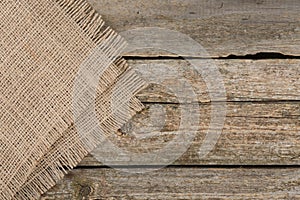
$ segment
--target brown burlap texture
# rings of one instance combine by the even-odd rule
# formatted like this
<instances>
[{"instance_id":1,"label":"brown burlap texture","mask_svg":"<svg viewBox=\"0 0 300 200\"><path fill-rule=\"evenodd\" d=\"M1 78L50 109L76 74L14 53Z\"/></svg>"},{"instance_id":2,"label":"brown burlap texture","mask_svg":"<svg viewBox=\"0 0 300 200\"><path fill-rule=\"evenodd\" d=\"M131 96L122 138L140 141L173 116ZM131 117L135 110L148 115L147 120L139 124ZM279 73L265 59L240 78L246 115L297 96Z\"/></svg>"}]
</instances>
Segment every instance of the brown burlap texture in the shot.
<instances>
[{"instance_id":1,"label":"brown burlap texture","mask_svg":"<svg viewBox=\"0 0 300 200\"><path fill-rule=\"evenodd\" d=\"M100 126L106 135L111 135L137 111L142 110L142 105L134 96L145 84L127 65L125 61L118 56L124 44L123 40L109 28L104 28L104 24L99 15L83 0L5 0L0 2L0 83L1 87L0 98L0 121L1 125L0 142L0 156L1 160L0 169L0 199L35 199L60 180L67 171L75 166L89 152L102 142L97 134L89 132L84 135L78 133L73 117L72 108L72 93L75 79L80 68L91 65L97 67L103 71L97 86L97 96L95 102L98 121ZM117 99L118 105L111 109L111 95L113 90L117 90ZM96 61L91 63L85 60L91 61L94 56ZM90 102L81 102L88 106ZM115 88L116 83L122 87ZM81 87L87 87L83 83ZM125 101L131 99L129 103ZM100 61L96 58L101 57Z\"/></svg>"}]
</instances>

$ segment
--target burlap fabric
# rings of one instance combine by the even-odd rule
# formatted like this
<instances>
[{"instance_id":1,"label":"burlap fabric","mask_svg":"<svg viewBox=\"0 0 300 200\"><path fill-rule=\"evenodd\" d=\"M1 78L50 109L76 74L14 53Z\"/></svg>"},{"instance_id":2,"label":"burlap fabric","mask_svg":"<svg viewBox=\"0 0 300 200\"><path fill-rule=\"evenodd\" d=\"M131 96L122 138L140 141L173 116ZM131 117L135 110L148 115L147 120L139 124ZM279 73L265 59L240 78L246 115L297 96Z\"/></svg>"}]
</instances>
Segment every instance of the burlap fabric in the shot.
<instances>
[{"instance_id":1,"label":"burlap fabric","mask_svg":"<svg viewBox=\"0 0 300 200\"><path fill-rule=\"evenodd\" d=\"M76 76L80 67L85 66L92 66L102 70L101 76L97 86L97 96L95 102L98 121L104 133L108 135L112 134L136 112L142 109L142 105L134 96L145 84L127 65L125 61L118 57L121 50L124 46L124 41L109 28L105 27L101 18L84 0L5 0L0 2L0 91L0 131L0 156L1 160L0 169L0 199L36 199L61 179L66 172L78 164L84 156L102 142L98 135L92 132L84 134L78 134L72 111L72 93ZM116 90L118 106L111 109L111 94ZM86 107L92 102L82 102ZM115 88L116 83L122 87ZM126 103L127 98L132 99ZM86 83L81 85L86 88ZM95 61L91 62L95 57Z\"/></svg>"}]
</instances>

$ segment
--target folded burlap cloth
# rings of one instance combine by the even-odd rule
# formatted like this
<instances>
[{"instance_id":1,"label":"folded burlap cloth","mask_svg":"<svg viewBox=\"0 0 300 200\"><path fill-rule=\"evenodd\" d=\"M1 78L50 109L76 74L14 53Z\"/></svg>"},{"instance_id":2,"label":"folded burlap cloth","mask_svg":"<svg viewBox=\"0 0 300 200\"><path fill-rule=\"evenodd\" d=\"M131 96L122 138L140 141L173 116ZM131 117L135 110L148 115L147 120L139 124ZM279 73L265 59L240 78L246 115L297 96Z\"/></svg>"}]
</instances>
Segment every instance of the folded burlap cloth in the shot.
<instances>
[{"instance_id":1,"label":"folded burlap cloth","mask_svg":"<svg viewBox=\"0 0 300 200\"><path fill-rule=\"evenodd\" d=\"M127 66L126 61L119 57L120 52L124 45L124 41L108 27L104 27L104 23L98 14L83 0L2 0L0 4L0 97L0 143L0 156L1 160L0 169L0 199L36 199L63 177L66 172L80 162L85 155L103 142L103 138L89 130L84 134L78 132L76 123L78 119L74 118L74 84L77 91L84 91L81 97L89 96L89 90L93 91L93 85L86 82L96 82L94 104L97 116L98 124L105 135L111 135L127 121L137 111L142 110L142 104L133 96L144 87L145 83ZM80 98L77 107L89 107L91 102L85 102L85 98ZM98 72L101 76L96 80L94 76L93 70ZM80 70L86 74L78 79L78 74ZM91 76L91 80L81 80L79 79ZM116 103L112 106L112 94ZM89 117L82 114L83 118Z\"/></svg>"}]
</instances>

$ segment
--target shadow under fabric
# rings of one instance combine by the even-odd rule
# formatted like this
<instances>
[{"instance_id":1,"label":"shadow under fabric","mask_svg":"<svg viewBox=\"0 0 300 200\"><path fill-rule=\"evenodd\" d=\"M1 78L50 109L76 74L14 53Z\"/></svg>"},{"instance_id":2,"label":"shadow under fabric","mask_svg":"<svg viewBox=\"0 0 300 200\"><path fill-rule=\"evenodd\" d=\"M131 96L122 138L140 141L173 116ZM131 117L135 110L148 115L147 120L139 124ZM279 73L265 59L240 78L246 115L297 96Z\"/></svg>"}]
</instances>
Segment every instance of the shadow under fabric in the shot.
<instances>
[{"instance_id":1,"label":"shadow under fabric","mask_svg":"<svg viewBox=\"0 0 300 200\"><path fill-rule=\"evenodd\" d=\"M90 132L83 136L77 132L74 123L72 109L72 93L75 79L80 67L91 55L98 56L96 50L101 52L101 56L105 55L105 61L92 63L103 71L98 83L95 103L97 116L100 126L106 135L111 135L119 128L132 116L144 107L134 96L145 86L145 82L141 80L119 55L124 45L123 39L109 28L105 28L101 17L83 0L17 0L15 1L0 1L0 91L0 141L0 156L1 160L0 171L0 199L36 199L50 188L67 173L67 171L77 165L82 159L86 155L102 142L97 136ZM112 90L117 90L118 105L112 111L111 98ZM120 88L114 87L117 82ZM131 99L128 103L127 99Z\"/></svg>"}]
</instances>

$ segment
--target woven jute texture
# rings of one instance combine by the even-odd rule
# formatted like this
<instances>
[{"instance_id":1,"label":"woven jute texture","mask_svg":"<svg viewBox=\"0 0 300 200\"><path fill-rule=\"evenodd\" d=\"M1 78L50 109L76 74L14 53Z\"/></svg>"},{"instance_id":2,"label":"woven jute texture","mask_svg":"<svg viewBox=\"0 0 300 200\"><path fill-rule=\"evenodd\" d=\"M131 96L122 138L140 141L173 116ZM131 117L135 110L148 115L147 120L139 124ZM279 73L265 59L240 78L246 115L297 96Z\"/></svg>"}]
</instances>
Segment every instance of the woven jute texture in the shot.
<instances>
[{"instance_id":1,"label":"woven jute texture","mask_svg":"<svg viewBox=\"0 0 300 200\"><path fill-rule=\"evenodd\" d=\"M102 72L97 83L95 105L98 123L105 135L110 136L132 116L144 107L134 96L145 86L145 82L141 80L119 55L124 45L122 38L109 28L105 26L100 16L83 0L5 0L0 2L0 111L0 156L1 160L0 169L0 199L36 199L56 183L86 155L102 142L102 138L93 132L79 135L72 110L74 84L79 70L83 67L96 68ZM111 98L114 94L117 105L112 105ZM81 104L88 107L91 102L86 102L83 98ZM83 83L78 89L86 90L87 84Z\"/></svg>"}]
</instances>

